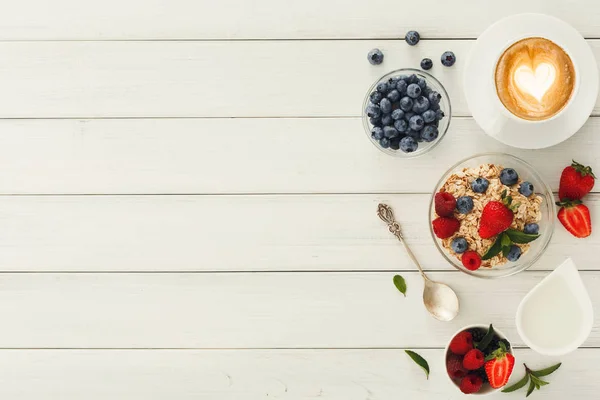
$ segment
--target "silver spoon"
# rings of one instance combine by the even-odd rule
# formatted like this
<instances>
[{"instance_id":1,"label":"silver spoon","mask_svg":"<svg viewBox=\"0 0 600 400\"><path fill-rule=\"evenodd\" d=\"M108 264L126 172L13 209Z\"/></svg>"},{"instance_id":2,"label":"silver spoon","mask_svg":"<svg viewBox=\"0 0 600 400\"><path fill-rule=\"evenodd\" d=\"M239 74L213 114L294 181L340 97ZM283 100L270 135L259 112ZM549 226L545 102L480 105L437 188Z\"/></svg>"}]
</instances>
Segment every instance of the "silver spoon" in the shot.
<instances>
[{"instance_id":1,"label":"silver spoon","mask_svg":"<svg viewBox=\"0 0 600 400\"><path fill-rule=\"evenodd\" d=\"M404 246L408 254L419 270L424 280L423 302L429 313L435 318L441 321L450 321L455 318L459 311L459 301L455 292L448 285L430 280L424 272L418 261L408 246L403 237L400 226L396 221L391 207L385 204L379 204L377 214L388 226L390 232L395 235Z\"/></svg>"}]
</instances>

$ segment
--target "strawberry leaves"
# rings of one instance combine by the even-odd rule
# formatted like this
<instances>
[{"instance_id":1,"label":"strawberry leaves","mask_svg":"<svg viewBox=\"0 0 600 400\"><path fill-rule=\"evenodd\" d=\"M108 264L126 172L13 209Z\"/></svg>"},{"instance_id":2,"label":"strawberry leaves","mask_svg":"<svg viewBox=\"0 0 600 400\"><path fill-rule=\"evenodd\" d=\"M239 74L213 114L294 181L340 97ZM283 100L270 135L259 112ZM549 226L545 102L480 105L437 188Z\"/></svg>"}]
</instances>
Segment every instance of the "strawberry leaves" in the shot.
<instances>
[{"instance_id":1,"label":"strawberry leaves","mask_svg":"<svg viewBox=\"0 0 600 400\"><path fill-rule=\"evenodd\" d=\"M494 243L483 256L481 260L489 260L502 252L503 256L506 257L510 249L513 244L521 244L530 243L541 236L538 234L529 234L510 228L498 235Z\"/></svg>"},{"instance_id":2,"label":"strawberry leaves","mask_svg":"<svg viewBox=\"0 0 600 400\"><path fill-rule=\"evenodd\" d=\"M550 383L540 379L540 377L549 375L558 369L561 365L561 363L557 364L552 366L544 369L535 371L528 368L526 364L524 364L526 371L526 373L524 377L516 383L503 389L502 392L507 393L513 392L522 388L526 386L529 381L529 386L525 396L528 397L535 389L540 390L542 386L548 385Z\"/></svg>"}]
</instances>

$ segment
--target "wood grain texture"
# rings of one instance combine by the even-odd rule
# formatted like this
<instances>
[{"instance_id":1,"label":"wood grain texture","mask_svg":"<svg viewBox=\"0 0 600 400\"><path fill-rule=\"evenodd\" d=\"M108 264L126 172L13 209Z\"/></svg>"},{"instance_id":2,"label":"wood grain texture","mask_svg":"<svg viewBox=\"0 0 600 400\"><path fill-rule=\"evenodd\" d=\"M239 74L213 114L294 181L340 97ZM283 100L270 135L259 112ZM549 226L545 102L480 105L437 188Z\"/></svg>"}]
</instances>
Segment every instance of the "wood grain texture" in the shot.
<instances>
[{"instance_id":1,"label":"wood grain texture","mask_svg":"<svg viewBox=\"0 0 600 400\"><path fill-rule=\"evenodd\" d=\"M160 400L168 398L183 400L261 400L275 398L310 400L317 398L328 400L386 400L400 397L413 400L450 399L465 399L446 377L442 349L422 349L417 351L428 360L432 372L429 380L425 380L423 373L401 350L370 350L287 350L135 351L118 350L102 351L28 350L0 351L0 396L11 399L32 400L43 398L49 400L98 400L110 398L117 400ZM577 400L595 399L600 386L600 372L596 366L600 350L582 350L559 359L564 363L560 369L547 378L551 384L535 395L546 400L562 400L573 396L573 388L577 387ZM529 350L516 349L517 362L511 383L523 375L522 361L534 368L546 367L560 360L553 358L540 356ZM500 393L487 397L493 399L523 399L524 391L510 394Z\"/></svg>"},{"instance_id":2,"label":"wood grain texture","mask_svg":"<svg viewBox=\"0 0 600 400\"><path fill-rule=\"evenodd\" d=\"M427 314L422 303L422 279L417 272L403 272L408 288L406 299L392 285L393 273L309 273L135 274L3 274L0 283L0 319L4 322L0 334L0 348L331 348L444 347L452 334L462 326L475 323L491 323L504 332L514 345L524 345L513 326L517 306L526 293L545 276L547 272L528 272L500 280L480 280L456 271L430 274L432 279L446 282L458 292L461 303L461 313L450 323L439 322ZM594 305L600 301L600 275L596 272L581 272ZM600 318L596 318L593 330L584 346L600 346Z\"/></svg>"},{"instance_id":3,"label":"wood grain texture","mask_svg":"<svg viewBox=\"0 0 600 400\"><path fill-rule=\"evenodd\" d=\"M0 85L3 89L0 99L0 118L83 117L268 117L361 116L363 99L370 85L382 75L396 68L418 67L422 57L438 58L445 50L453 50L459 59L452 68L444 68L437 62L433 73L446 87L451 99L454 116L469 116L462 88L463 65L473 42L466 40L440 40L424 41L418 46L411 47L400 41L320 41L166 42L0 42ZM366 53L374 47L380 47L387 55L384 63L376 68L367 62ZM600 40L590 40L594 53L600 57Z\"/></svg>"},{"instance_id":4,"label":"wood grain texture","mask_svg":"<svg viewBox=\"0 0 600 400\"><path fill-rule=\"evenodd\" d=\"M422 157L408 160L391 157L377 150L366 137L359 118L282 118L252 119L144 119L74 120L0 120L0 194L169 194L194 193L201 194L244 193L429 193L448 168L459 160L483 152L506 152L530 161L556 192L561 171L574 158L587 165L600 166L600 118L591 118L580 132L567 141L553 147L541 150L520 150L503 145L487 136L471 118L454 118L448 133L438 147Z\"/></svg>"},{"instance_id":5,"label":"wood grain texture","mask_svg":"<svg viewBox=\"0 0 600 400\"><path fill-rule=\"evenodd\" d=\"M430 195L417 195L195 196L0 196L0 271L249 271L348 271L415 270L400 245L376 216L377 203L385 202L393 206L409 243L427 270L453 270L436 249L432 239L427 218ZM600 251L600 239L596 233L586 239L575 239L557 222L552 243L533 269L552 270L568 256L575 256L581 269L594 270L600 268L595 260ZM600 197L593 195L586 200L594 219L600 214Z\"/></svg>"},{"instance_id":6,"label":"wood grain texture","mask_svg":"<svg viewBox=\"0 0 600 400\"><path fill-rule=\"evenodd\" d=\"M187 39L246 39L250 38L271 39L291 38L295 39L318 38L402 38L408 29L418 29L426 38L475 37L498 19L519 12L541 12L559 17L570 23L586 36L598 37L600 14L594 0L577 1L577 7L567 2L534 0L530 1L509 0L501 2L483 2L475 0L463 0L450 3L438 1L429 4L424 11L423 4L406 2L399 4L391 0L379 0L359 2L349 0L285 2L274 0L245 1L241 0L224 0L217 2L206 0L130 0L126 1L110 0L99 2L60 0L49 2L42 0L23 0L9 4L0 17L0 40L58 40Z\"/></svg>"}]
</instances>

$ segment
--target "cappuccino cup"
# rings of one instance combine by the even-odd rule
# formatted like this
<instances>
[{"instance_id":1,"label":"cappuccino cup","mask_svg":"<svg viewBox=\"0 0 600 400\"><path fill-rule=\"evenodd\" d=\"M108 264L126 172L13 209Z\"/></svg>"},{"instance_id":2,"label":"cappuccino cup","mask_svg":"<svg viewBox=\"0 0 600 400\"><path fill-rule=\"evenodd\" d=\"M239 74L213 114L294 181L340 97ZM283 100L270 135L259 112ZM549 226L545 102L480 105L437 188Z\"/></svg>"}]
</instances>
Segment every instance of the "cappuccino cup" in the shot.
<instances>
[{"instance_id":1,"label":"cappuccino cup","mask_svg":"<svg viewBox=\"0 0 600 400\"><path fill-rule=\"evenodd\" d=\"M493 75L493 86L496 90L496 97L503 114L512 119L526 123L540 123L554 119L565 112L574 98L579 87L579 81L578 70L574 61L564 47L545 37L533 36L519 39L510 43L501 51L494 68Z\"/></svg>"}]
</instances>

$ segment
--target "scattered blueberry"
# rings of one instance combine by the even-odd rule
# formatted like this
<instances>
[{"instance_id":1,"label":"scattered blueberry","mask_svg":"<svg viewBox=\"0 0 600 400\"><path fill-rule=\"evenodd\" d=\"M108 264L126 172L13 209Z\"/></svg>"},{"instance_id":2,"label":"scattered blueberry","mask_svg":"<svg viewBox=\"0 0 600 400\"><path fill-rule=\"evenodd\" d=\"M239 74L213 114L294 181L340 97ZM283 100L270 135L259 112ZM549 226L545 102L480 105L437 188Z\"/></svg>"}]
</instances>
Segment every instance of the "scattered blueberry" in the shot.
<instances>
[{"instance_id":1,"label":"scattered blueberry","mask_svg":"<svg viewBox=\"0 0 600 400\"><path fill-rule=\"evenodd\" d=\"M381 114L381 110L379 106L371 104L371 105L368 106L366 110L366 114L371 118L378 118Z\"/></svg>"},{"instance_id":2,"label":"scattered blueberry","mask_svg":"<svg viewBox=\"0 0 600 400\"><path fill-rule=\"evenodd\" d=\"M379 49L375 48L368 53L368 58L369 62L373 65L377 65L382 63L384 58L383 54Z\"/></svg>"},{"instance_id":3,"label":"scattered blueberry","mask_svg":"<svg viewBox=\"0 0 600 400\"><path fill-rule=\"evenodd\" d=\"M383 95L379 92L375 91L371 93L369 98L372 103L377 104L380 102L383 97Z\"/></svg>"},{"instance_id":4,"label":"scattered blueberry","mask_svg":"<svg viewBox=\"0 0 600 400\"><path fill-rule=\"evenodd\" d=\"M461 237L457 237L452 240L451 245L452 250L456 253L460 254L465 252L468 248L468 244L465 238Z\"/></svg>"},{"instance_id":5,"label":"scattered blueberry","mask_svg":"<svg viewBox=\"0 0 600 400\"><path fill-rule=\"evenodd\" d=\"M428 100L433 104L439 104L441 97L440 93L439 93L435 91L431 91L428 95Z\"/></svg>"},{"instance_id":6,"label":"scattered blueberry","mask_svg":"<svg viewBox=\"0 0 600 400\"><path fill-rule=\"evenodd\" d=\"M408 153L410 153L416 151L418 147L418 144L416 140L409 136L407 136L400 140L400 148L403 152Z\"/></svg>"},{"instance_id":7,"label":"scattered blueberry","mask_svg":"<svg viewBox=\"0 0 600 400\"><path fill-rule=\"evenodd\" d=\"M421 114L428 110L429 108L429 100L423 96L421 96L416 99L415 100L413 106L412 111L416 113Z\"/></svg>"},{"instance_id":8,"label":"scattered blueberry","mask_svg":"<svg viewBox=\"0 0 600 400\"><path fill-rule=\"evenodd\" d=\"M418 131L424 128L424 122L423 118L419 115L413 115L409 120L409 127L413 130Z\"/></svg>"},{"instance_id":9,"label":"scattered blueberry","mask_svg":"<svg viewBox=\"0 0 600 400\"><path fill-rule=\"evenodd\" d=\"M534 191L534 187L533 186L530 182L527 181L522 183L521 184L519 188L519 193L520 193L524 196L528 197L532 195Z\"/></svg>"},{"instance_id":10,"label":"scattered blueberry","mask_svg":"<svg viewBox=\"0 0 600 400\"><path fill-rule=\"evenodd\" d=\"M373 139L378 140L379 140L384 137L384 133L382 128L380 127L373 127L373 128L371 131Z\"/></svg>"},{"instance_id":11,"label":"scattered blueberry","mask_svg":"<svg viewBox=\"0 0 600 400\"><path fill-rule=\"evenodd\" d=\"M397 89L393 89L387 94L387 98L391 101L394 102L399 100L401 96L399 91Z\"/></svg>"},{"instance_id":12,"label":"scattered blueberry","mask_svg":"<svg viewBox=\"0 0 600 400\"><path fill-rule=\"evenodd\" d=\"M390 146L390 140L388 138L384 137L379 141L381 147L384 148L389 148Z\"/></svg>"},{"instance_id":13,"label":"scattered blueberry","mask_svg":"<svg viewBox=\"0 0 600 400\"><path fill-rule=\"evenodd\" d=\"M394 122L394 126L398 132L399 131L401 133L406 133L408 129L408 123L406 120L402 119L401 119Z\"/></svg>"},{"instance_id":14,"label":"scattered blueberry","mask_svg":"<svg viewBox=\"0 0 600 400\"><path fill-rule=\"evenodd\" d=\"M420 87L422 91L426 89L427 85L426 80L423 78L418 78L417 85Z\"/></svg>"},{"instance_id":15,"label":"scattered blueberry","mask_svg":"<svg viewBox=\"0 0 600 400\"><path fill-rule=\"evenodd\" d=\"M523 232L527 234L538 234L539 230L539 225L536 223L529 223L525 224Z\"/></svg>"},{"instance_id":16,"label":"scattered blueberry","mask_svg":"<svg viewBox=\"0 0 600 400\"><path fill-rule=\"evenodd\" d=\"M389 86L387 82L379 82L376 87L377 91L383 94L387 94L387 93L389 90Z\"/></svg>"},{"instance_id":17,"label":"scattered blueberry","mask_svg":"<svg viewBox=\"0 0 600 400\"><path fill-rule=\"evenodd\" d=\"M425 58L421 61L420 65L423 70L428 70L432 68L433 67L433 63L431 59L429 58Z\"/></svg>"},{"instance_id":18,"label":"scattered blueberry","mask_svg":"<svg viewBox=\"0 0 600 400\"><path fill-rule=\"evenodd\" d=\"M409 97L403 97L400 101L400 107L403 111L407 112L411 110L412 110L413 102L413 100Z\"/></svg>"},{"instance_id":19,"label":"scattered blueberry","mask_svg":"<svg viewBox=\"0 0 600 400\"><path fill-rule=\"evenodd\" d=\"M471 184L472 190L477 193L485 193L489 185L489 181L485 178L479 177L474 180Z\"/></svg>"},{"instance_id":20,"label":"scattered blueberry","mask_svg":"<svg viewBox=\"0 0 600 400\"><path fill-rule=\"evenodd\" d=\"M406 93L407 88L408 84L407 84L406 80L399 80L396 85L396 88L401 95L405 95Z\"/></svg>"},{"instance_id":21,"label":"scattered blueberry","mask_svg":"<svg viewBox=\"0 0 600 400\"><path fill-rule=\"evenodd\" d=\"M421 94L422 89L421 88L417 83L412 83L408 85L407 90L407 95L412 98L414 99L420 96Z\"/></svg>"},{"instance_id":22,"label":"scattered blueberry","mask_svg":"<svg viewBox=\"0 0 600 400\"><path fill-rule=\"evenodd\" d=\"M510 249L506 257L509 261L514 262L516 261L520 258L521 254L521 249L520 247L513 244L514 245L511 245Z\"/></svg>"},{"instance_id":23,"label":"scattered blueberry","mask_svg":"<svg viewBox=\"0 0 600 400\"><path fill-rule=\"evenodd\" d=\"M404 116L404 111L401 109L397 109L392 112L391 117L395 120L399 120L403 118Z\"/></svg>"},{"instance_id":24,"label":"scattered blueberry","mask_svg":"<svg viewBox=\"0 0 600 400\"><path fill-rule=\"evenodd\" d=\"M459 213L464 214L468 214L473 209L474 205L472 198L469 196L462 196L457 199L457 203L456 207Z\"/></svg>"},{"instance_id":25,"label":"scattered blueberry","mask_svg":"<svg viewBox=\"0 0 600 400\"><path fill-rule=\"evenodd\" d=\"M430 109L422 113L422 116L426 124L429 123L433 122L436 120L436 116L435 111L434 111Z\"/></svg>"},{"instance_id":26,"label":"scattered blueberry","mask_svg":"<svg viewBox=\"0 0 600 400\"><path fill-rule=\"evenodd\" d=\"M410 45L412 46L416 45L419 41L420 40L420 36L418 32L416 31L408 31L405 37L406 42Z\"/></svg>"},{"instance_id":27,"label":"scattered blueberry","mask_svg":"<svg viewBox=\"0 0 600 400\"><path fill-rule=\"evenodd\" d=\"M436 118L438 121L444 118L445 117L445 113L440 109L437 109L436 112Z\"/></svg>"},{"instance_id":28,"label":"scattered blueberry","mask_svg":"<svg viewBox=\"0 0 600 400\"><path fill-rule=\"evenodd\" d=\"M426 142L431 142L438 138L439 133L437 127L430 125L426 125L421 132L421 138Z\"/></svg>"},{"instance_id":29,"label":"scattered blueberry","mask_svg":"<svg viewBox=\"0 0 600 400\"><path fill-rule=\"evenodd\" d=\"M451 67L456 61L456 57L454 53L450 51L447 51L442 54L441 58L441 62L443 65L447 67Z\"/></svg>"},{"instance_id":30,"label":"scattered blueberry","mask_svg":"<svg viewBox=\"0 0 600 400\"><path fill-rule=\"evenodd\" d=\"M392 112L392 104L390 100L386 98L383 98L380 103L379 106L382 113L387 114Z\"/></svg>"},{"instance_id":31,"label":"scattered blueberry","mask_svg":"<svg viewBox=\"0 0 600 400\"><path fill-rule=\"evenodd\" d=\"M400 146L401 137L398 136L390 140L390 148L394 150L399 150Z\"/></svg>"},{"instance_id":32,"label":"scattered blueberry","mask_svg":"<svg viewBox=\"0 0 600 400\"><path fill-rule=\"evenodd\" d=\"M383 128L384 136L389 139L399 136L399 133L397 129L391 126L386 126Z\"/></svg>"},{"instance_id":33,"label":"scattered blueberry","mask_svg":"<svg viewBox=\"0 0 600 400\"><path fill-rule=\"evenodd\" d=\"M392 125L394 121L392 118L391 114L384 114L381 118L381 124L384 126L388 126Z\"/></svg>"},{"instance_id":34,"label":"scattered blueberry","mask_svg":"<svg viewBox=\"0 0 600 400\"><path fill-rule=\"evenodd\" d=\"M501 171L500 176L500 180L503 184L508 186L516 184L518 181L518 175L516 171L514 169L510 168L506 168Z\"/></svg>"}]
</instances>

